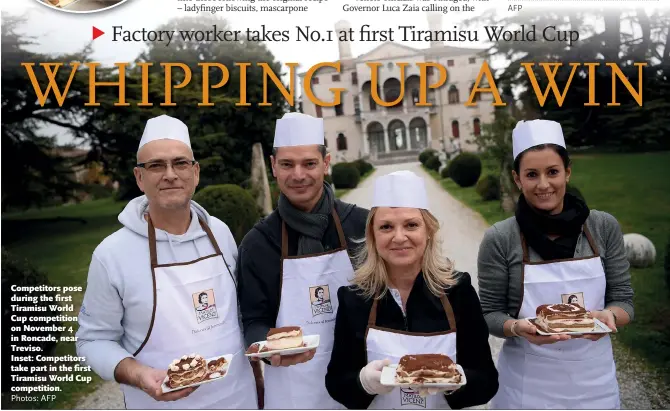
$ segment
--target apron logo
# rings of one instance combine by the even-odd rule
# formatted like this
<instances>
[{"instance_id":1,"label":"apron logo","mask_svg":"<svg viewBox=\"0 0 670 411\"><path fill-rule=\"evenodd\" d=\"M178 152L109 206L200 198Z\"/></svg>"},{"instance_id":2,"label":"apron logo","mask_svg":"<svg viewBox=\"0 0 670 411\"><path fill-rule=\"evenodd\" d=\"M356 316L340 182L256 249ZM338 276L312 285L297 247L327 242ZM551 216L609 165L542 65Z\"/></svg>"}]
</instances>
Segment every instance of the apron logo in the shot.
<instances>
[{"instance_id":1,"label":"apron logo","mask_svg":"<svg viewBox=\"0 0 670 411\"><path fill-rule=\"evenodd\" d=\"M561 297L562 303L567 304L577 304L581 306L581 307L585 307L584 302L583 292L576 292L574 293L562 294Z\"/></svg>"},{"instance_id":2,"label":"apron logo","mask_svg":"<svg viewBox=\"0 0 670 411\"><path fill-rule=\"evenodd\" d=\"M197 320L199 324L200 323L207 320L218 318L218 315L215 304L215 299L213 289L197 292L192 294L193 302Z\"/></svg>"},{"instance_id":3,"label":"apron logo","mask_svg":"<svg viewBox=\"0 0 670 411\"><path fill-rule=\"evenodd\" d=\"M421 407L426 408L426 398L419 395L419 392L414 390L410 388L400 388L401 402L401 406L412 405Z\"/></svg>"},{"instance_id":4,"label":"apron logo","mask_svg":"<svg viewBox=\"0 0 670 411\"><path fill-rule=\"evenodd\" d=\"M329 286L327 285L318 286L310 287L309 290L312 314L314 317L321 314L333 313L332 305L330 299Z\"/></svg>"}]
</instances>

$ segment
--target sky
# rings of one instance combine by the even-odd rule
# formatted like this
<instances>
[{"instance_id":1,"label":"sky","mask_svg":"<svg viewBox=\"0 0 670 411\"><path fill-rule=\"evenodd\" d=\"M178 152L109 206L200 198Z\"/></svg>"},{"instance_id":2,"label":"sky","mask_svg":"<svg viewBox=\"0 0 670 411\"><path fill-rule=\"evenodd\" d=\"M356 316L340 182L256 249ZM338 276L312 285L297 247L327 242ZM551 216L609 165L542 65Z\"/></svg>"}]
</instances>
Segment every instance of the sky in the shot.
<instances>
[{"instance_id":1,"label":"sky","mask_svg":"<svg viewBox=\"0 0 670 411\"><path fill-rule=\"evenodd\" d=\"M277 30L290 30L291 42L266 42L270 50L280 62L300 62L299 72L303 72L312 65L324 61L338 60L338 42L299 42L295 40L296 26L310 26L321 31L333 29L338 21L347 19L355 33L362 25L369 24L371 29L381 30L406 25L415 25L417 30L428 29L427 12L344 12L342 4L361 5L399 4L395 2L365 2L353 0L291 1L285 3L275 0L261 2L253 0L204 1L162 0L126 0L122 3L106 10L89 13L67 13L45 5L39 0L0 1L2 11L14 14L26 14L28 21L20 30L36 38L37 45L33 47L34 51L45 53L62 53L79 51L91 41L92 25L107 33L92 42L93 58L105 65L110 65L116 62L132 62L145 46L143 42L113 41L113 26L122 26L122 30L152 30L176 17L204 15L177 9L184 5L207 4L243 6L253 4L258 8L260 4L283 5L308 5L309 11L289 14L269 13L225 12L216 14L224 16L233 29L243 30L247 28L260 30L264 24L266 28ZM449 12L442 15L442 29L464 28L462 22L485 11L484 5L496 4L501 15L509 14L507 1L494 2L482 0L470 0L467 4L474 8L474 12ZM351 45L352 54L356 56L366 53L383 42L380 41L353 41ZM486 49L486 44L481 40L486 38L480 30L480 43L454 42L447 45L458 47ZM404 42L404 44L419 48L428 48L428 42ZM61 143L71 141L64 132L58 137ZM443 0L434 4L452 5L457 3ZM100 0L80 0L83 2ZM493 68L498 64L492 62Z\"/></svg>"}]
</instances>

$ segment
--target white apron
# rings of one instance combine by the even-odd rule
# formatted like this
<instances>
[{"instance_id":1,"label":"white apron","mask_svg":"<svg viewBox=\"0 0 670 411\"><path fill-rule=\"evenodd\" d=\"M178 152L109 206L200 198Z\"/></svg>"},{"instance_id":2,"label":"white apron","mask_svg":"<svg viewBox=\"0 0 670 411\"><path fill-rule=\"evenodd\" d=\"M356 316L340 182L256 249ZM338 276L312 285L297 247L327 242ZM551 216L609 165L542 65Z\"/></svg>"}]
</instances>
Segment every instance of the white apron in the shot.
<instances>
[{"instance_id":1,"label":"white apron","mask_svg":"<svg viewBox=\"0 0 670 411\"><path fill-rule=\"evenodd\" d=\"M258 409L256 386L251 367L244 353L242 335L238 320L238 311L235 282L223 255L209 227L200 219L201 224L217 253L188 262L158 265L157 260L155 230L150 218L148 231L152 272L154 283L154 309L148 334L143 343L134 355L136 361L154 368L166 370L173 360L192 353L199 354L206 358L227 354L235 354L228 375L222 380L201 385L191 395L176 401L167 402L155 400L138 388L122 384L126 408L131 409Z\"/></svg>"},{"instance_id":2,"label":"white apron","mask_svg":"<svg viewBox=\"0 0 670 411\"><path fill-rule=\"evenodd\" d=\"M345 409L342 405L331 398L325 386L325 376L331 356L334 337L334 326L338 307L337 292L340 287L349 285L354 273L347 251L347 245L338 215L333 209L333 216L340 241L340 248L319 254L289 257L286 227L282 221L282 263L280 304L275 327L292 326L301 326L304 335L320 334L320 342L314 357L308 362L286 367L277 367L266 365L264 369L265 392L264 409Z\"/></svg>"},{"instance_id":3,"label":"white apron","mask_svg":"<svg viewBox=\"0 0 670 411\"><path fill-rule=\"evenodd\" d=\"M493 409L616 409L620 407L618 386L610 336L608 335L597 341L579 338L540 346L532 344L522 337L507 338L501 351L498 364L500 389L490 405ZM522 278L523 282L523 296L521 308L517 318L532 318L536 316L536 308L541 304L564 303L575 296L588 311L600 310L604 308L606 280L598 249L586 227L585 234L595 255L591 257L574 258L530 263L527 244L522 234L523 260Z\"/></svg>"},{"instance_id":4,"label":"white apron","mask_svg":"<svg viewBox=\"0 0 670 411\"><path fill-rule=\"evenodd\" d=\"M452 308L447 297L443 296L441 300L451 329L445 332L425 333L416 333L385 328L376 326L377 308L378 299L375 298L370 312L366 334L366 341L367 361L382 360L388 358L392 364L397 364L401 357L408 354L444 354L450 357L453 361L457 363L456 338L456 323ZM395 388L391 393L376 395L368 409L450 409L443 393L421 397L418 391L408 388Z\"/></svg>"}]
</instances>

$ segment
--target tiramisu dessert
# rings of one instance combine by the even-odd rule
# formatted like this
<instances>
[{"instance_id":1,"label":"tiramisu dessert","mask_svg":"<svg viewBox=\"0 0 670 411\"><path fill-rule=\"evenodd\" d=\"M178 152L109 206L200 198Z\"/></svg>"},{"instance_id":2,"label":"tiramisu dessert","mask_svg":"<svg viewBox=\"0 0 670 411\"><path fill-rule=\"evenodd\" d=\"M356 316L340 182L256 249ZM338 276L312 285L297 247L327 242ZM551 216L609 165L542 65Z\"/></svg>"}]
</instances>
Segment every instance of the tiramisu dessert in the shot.
<instances>
[{"instance_id":1,"label":"tiramisu dessert","mask_svg":"<svg viewBox=\"0 0 670 411\"><path fill-rule=\"evenodd\" d=\"M271 328L267 335L267 341L264 347L271 351L302 347L303 345L303 336L301 328L297 326L287 326L289 327Z\"/></svg>"},{"instance_id":2,"label":"tiramisu dessert","mask_svg":"<svg viewBox=\"0 0 670 411\"><path fill-rule=\"evenodd\" d=\"M259 352L260 346L258 343L254 343L247 349L246 354L256 354Z\"/></svg>"},{"instance_id":3,"label":"tiramisu dessert","mask_svg":"<svg viewBox=\"0 0 670 411\"><path fill-rule=\"evenodd\" d=\"M167 372L168 381L167 381L166 385L171 388L175 388L185 386L199 382L206 378L208 373L206 360L202 356L195 354L181 356L181 358L173 361L170 365Z\"/></svg>"},{"instance_id":4,"label":"tiramisu dessert","mask_svg":"<svg viewBox=\"0 0 670 411\"><path fill-rule=\"evenodd\" d=\"M226 372L228 365L227 360L223 357L219 358L208 362L207 366L208 372L208 378L212 379L222 377Z\"/></svg>"},{"instance_id":5,"label":"tiramisu dessert","mask_svg":"<svg viewBox=\"0 0 670 411\"><path fill-rule=\"evenodd\" d=\"M547 332L589 332L594 330L595 326L593 315L578 304L545 304L536 308L536 323Z\"/></svg>"},{"instance_id":6,"label":"tiramisu dessert","mask_svg":"<svg viewBox=\"0 0 670 411\"><path fill-rule=\"evenodd\" d=\"M439 354L414 354L401 357L396 372L396 380L398 383L423 384L428 383L457 384L461 382L461 376L455 364L447 355Z\"/></svg>"},{"instance_id":7,"label":"tiramisu dessert","mask_svg":"<svg viewBox=\"0 0 670 411\"><path fill-rule=\"evenodd\" d=\"M226 359L223 357L218 358L218 359L208 362L207 367L209 372L212 373L217 372L221 372L225 371L228 365Z\"/></svg>"}]
</instances>

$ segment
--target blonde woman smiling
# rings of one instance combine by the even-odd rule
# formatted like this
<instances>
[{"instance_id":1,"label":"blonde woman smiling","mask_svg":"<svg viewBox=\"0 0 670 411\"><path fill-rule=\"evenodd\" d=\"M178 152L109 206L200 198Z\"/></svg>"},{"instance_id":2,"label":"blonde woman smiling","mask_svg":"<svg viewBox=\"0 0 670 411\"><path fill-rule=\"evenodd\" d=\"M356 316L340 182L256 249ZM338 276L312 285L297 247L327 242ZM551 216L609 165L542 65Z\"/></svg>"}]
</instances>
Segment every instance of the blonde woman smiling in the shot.
<instances>
[{"instance_id":1,"label":"blonde woman smiling","mask_svg":"<svg viewBox=\"0 0 670 411\"><path fill-rule=\"evenodd\" d=\"M338 289L339 305L336 318L334 346L326 377L326 387L333 398L348 408L362 409L425 408L431 409L444 408L458 409L487 403L495 394L498 387L497 375L488 342L488 331L477 296L468 273L454 271L452 263L442 256L438 239L439 221L430 213L423 179L408 171L399 171L379 178L375 183L374 201L366 226L365 244L352 284ZM383 386L380 382L381 370L385 365L395 363L405 354L443 353L462 366L466 374L467 384L455 392L417 391Z\"/></svg>"}]
</instances>

